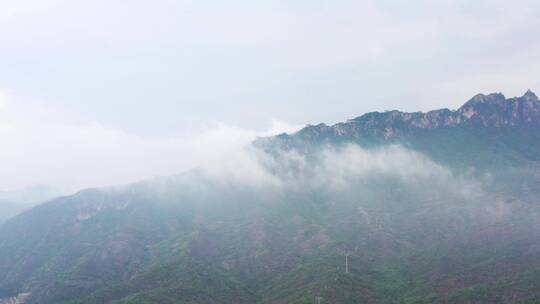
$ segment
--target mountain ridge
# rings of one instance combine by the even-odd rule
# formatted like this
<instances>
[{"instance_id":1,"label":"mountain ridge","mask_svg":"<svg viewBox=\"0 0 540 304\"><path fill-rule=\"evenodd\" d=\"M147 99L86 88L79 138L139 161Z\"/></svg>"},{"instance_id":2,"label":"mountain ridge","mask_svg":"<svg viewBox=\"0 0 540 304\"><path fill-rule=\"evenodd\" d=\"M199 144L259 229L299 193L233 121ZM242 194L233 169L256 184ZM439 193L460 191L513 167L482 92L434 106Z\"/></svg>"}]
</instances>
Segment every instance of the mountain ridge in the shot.
<instances>
[{"instance_id":1,"label":"mountain ridge","mask_svg":"<svg viewBox=\"0 0 540 304\"><path fill-rule=\"evenodd\" d=\"M283 133L274 137L285 141L288 137L309 138L324 136L345 136L353 138L359 138L364 135L368 135L382 137L387 139L410 135L411 131L424 129L451 128L463 126L498 127L516 127L540 124L540 102L537 96L529 89L522 97L506 98L502 93L477 94L455 111L445 108L423 112L404 112L397 110L381 112L370 112L349 120L331 125L323 123L315 125L309 125L292 134ZM266 140L259 138L257 142Z\"/></svg>"}]
</instances>

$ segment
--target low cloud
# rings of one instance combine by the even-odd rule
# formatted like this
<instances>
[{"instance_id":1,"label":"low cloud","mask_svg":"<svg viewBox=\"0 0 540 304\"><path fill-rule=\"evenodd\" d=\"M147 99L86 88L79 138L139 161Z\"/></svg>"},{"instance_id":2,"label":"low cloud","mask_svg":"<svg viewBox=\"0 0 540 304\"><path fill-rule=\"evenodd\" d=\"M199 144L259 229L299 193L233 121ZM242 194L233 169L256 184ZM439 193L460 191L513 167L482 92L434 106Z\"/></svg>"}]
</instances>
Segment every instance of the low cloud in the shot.
<instances>
[{"instance_id":1,"label":"low cloud","mask_svg":"<svg viewBox=\"0 0 540 304\"><path fill-rule=\"evenodd\" d=\"M3 92L0 99L0 139L3 148L0 152L0 163L4 169L0 172L0 190L14 190L38 184L48 184L58 191L67 194L83 188L124 184L157 177L173 175L193 169L197 169L213 182L222 185L269 191L327 191L335 193L353 191L360 186L368 190L372 183L394 181L409 188L426 193L425 187L439 193L443 189L454 194L467 195L478 192L479 184L470 178L456 176L447 168L432 161L422 154L400 146L389 146L372 149L365 149L355 145L322 148L310 157L295 151L281 151L275 156L267 155L249 144L258 136L268 136L283 132L290 132L300 128L275 120L266 131L252 131L220 123L185 131L172 137L141 136L85 120L70 113L58 111Z\"/></svg>"},{"instance_id":2,"label":"low cloud","mask_svg":"<svg viewBox=\"0 0 540 304\"><path fill-rule=\"evenodd\" d=\"M382 196L384 192L405 193L420 200L439 199L449 200L454 199L463 201L482 198L486 195L482 182L472 175L455 173L449 168L435 162L419 152L397 145L389 145L376 148L363 148L355 144L348 144L341 146L328 146L317 149L309 155L293 150L279 150L271 155L252 147L244 147L233 154L223 155L222 161L201 168L213 185L225 185L232 187L286 194L294 193L303 194L316 193L319 198L325 197L335 199L356 200L365 195Z\"/></svg>"},{"instance_id":3,"label":"low cloud","mask_svg":"<svg viewBox=\"0 0 540 304\"><path fill-rule=\"evenodd\" d=\"M209 171L216 171L215 167L230 165L232 159L223 156L236 155L256 137L292 130L299 128L279 121L272 122L267 131L248 130L216 122L210 125L191 129L171 137L141 136L86 120L70 113L59 111L4 92L0 96L0 140L2 147L0 154L0 163L4 169L0 171L0 190L14 190L37 184L48 184L64 193L69 193L82 188L104 186L127 183L159 176L171 175L198 167L208 168Z\"/></svg>"}]
</instances>

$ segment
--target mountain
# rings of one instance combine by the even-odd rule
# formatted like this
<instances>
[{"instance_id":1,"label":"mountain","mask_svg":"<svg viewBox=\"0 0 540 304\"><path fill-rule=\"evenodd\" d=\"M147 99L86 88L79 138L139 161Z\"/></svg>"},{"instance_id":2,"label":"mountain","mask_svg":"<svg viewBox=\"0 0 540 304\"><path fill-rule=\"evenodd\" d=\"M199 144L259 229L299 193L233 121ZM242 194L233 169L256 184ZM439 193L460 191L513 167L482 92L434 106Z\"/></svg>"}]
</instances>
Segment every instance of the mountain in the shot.
<instances>
[{"instance_id":1,"label":"mountain","mask_svg":"<svg viewBox=\"0 0 540 304\"><path fill-rule=\"evenodd\" d=\"M507 99L500 93L486 95L480 94L476 95L457 110L441 109L428 112L405 113L398 111L376 112L366 114L348 121L330 126L324 124L310 125L294 134L281 134L275 137L258 139L254 144L268 153L275 155L275 151L290 150L301 151L308 154L326 145L335 146L352 143L368 148L391 144L397 144L422 153L439 163L461 172L474 170L479 174L497 175L497 186L501 189L516 186L527 186L521 190L532 191L531 195L539 194L534 189L539 170L540 154L540 100L529 90L521 97Z\"/></svg>"},{"instance_id":2,"label":"mountain","mask_svg":"<svg viewBox=\"0 0 540 304\"><path fill-rule=\"evenodd\" d=\"M0 299L1 303L173 303L314 303L319 295L324 303L537 303L540 298L540 102L530 90L523 97L506 99L502 94L477 95L455 111L445 109L422 113L405 113L397 111L370 113L337 125L311 125L295 133L257 139L237 164L231 161L218 170L195 170L177 175L123 186L88 190L49 201L8 220L0 229Z\"/></svg>"}]
</instances>

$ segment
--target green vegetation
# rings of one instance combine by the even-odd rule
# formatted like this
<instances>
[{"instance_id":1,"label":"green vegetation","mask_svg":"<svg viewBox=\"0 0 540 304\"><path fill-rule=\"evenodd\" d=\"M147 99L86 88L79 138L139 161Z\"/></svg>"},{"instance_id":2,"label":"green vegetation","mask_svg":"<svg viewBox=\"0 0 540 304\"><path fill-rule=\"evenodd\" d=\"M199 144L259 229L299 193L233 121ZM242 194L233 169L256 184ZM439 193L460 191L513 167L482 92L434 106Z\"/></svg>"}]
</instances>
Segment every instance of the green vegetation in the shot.
<instances>
[{"instance_id":1,"label":"green vegetation","mask_svg":"<svg viewBox=\"0 0 540 304\"><path fill-rule=\"evenodd\" d=\"M400 178L388 173L370 172L366 178L353 179L351 186L335 189L325 183L277 192L214 183L196 172L164 180L136 184L116 189L89 190L39 206L6 223L0 230L0 299L25 291L32 292L28 303L82 304L91 303L137 304L150 303L313 303L319 295L324 303L540 303L539 197L540 133L538 129L504 129L474 128L470 127L417 130L410 136L386 141L419 151L450 170L446 178L419 174ZM381 139L369 134L365 137L325 139L315 135L301 153L308 153L308 169L317 149L330 143L337 146L352 142L371 148L380 145ZM344 253L349 253L349 274L344 271Z\"/></svg>"}]
</instances>

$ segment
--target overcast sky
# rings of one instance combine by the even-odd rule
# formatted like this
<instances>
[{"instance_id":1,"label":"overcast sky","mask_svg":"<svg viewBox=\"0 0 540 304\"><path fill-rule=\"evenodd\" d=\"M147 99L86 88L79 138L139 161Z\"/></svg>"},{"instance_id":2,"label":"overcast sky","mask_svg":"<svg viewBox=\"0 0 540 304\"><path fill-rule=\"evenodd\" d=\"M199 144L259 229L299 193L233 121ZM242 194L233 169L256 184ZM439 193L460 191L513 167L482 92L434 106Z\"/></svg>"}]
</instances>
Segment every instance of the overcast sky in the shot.
<instances>
[{"instance_id":1,"label":"overcast sky","mask_svg":"<svg viewBox=\"0 0 540 304\"><path fill-rule=\"evenodd\" d=\"M84 0L4 0L0 5L0 167L0 189L9 190L36 184L49 184L70 191L84 187L127 182L153 176L173 173L220 155L232 145L247 142L256 135L292 130L308 123L343 121L369 111L398 109L407 111L426 110L444 107L456 108L476 93L501 92L508 96L522 95L527 89L540 90L540 1L387 1L324 1L314 0L280 1Z\"/></svg>"}]
</instances>

